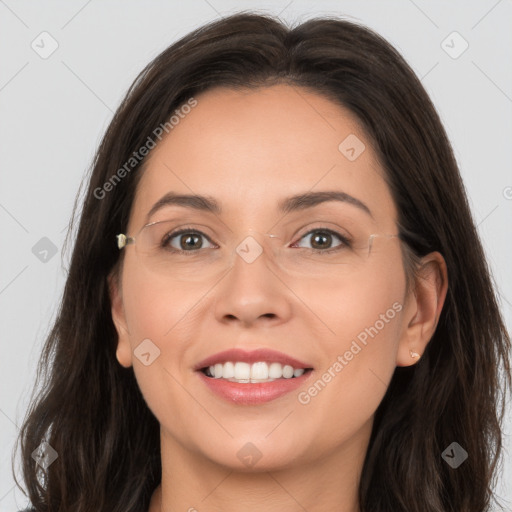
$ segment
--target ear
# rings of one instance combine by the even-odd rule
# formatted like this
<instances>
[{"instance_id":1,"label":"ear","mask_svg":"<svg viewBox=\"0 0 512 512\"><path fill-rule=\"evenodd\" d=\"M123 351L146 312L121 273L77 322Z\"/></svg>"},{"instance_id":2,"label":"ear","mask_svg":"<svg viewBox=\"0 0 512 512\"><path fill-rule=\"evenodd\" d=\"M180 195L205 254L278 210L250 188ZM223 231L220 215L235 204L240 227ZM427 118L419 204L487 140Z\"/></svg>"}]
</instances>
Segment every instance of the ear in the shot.
<instances>
[{"instance_id":1,"label":"ear","mask_svg":"<svg viewBox=\"0 0 512 512\"><path fill-rule=\"evenodd\" d=\"M438 252L432 252L422 258L418 275L413 285L413 291L407 299L403 316L404 326L401 334L397 356L397 366L409 366L416 363L424 352L435 331L442 308L445 300L448 287L448 280L446 264L442 255Z\"/></svg>"},{"instance_id":2,"label":"ear","mask_svg":"<svg viewBox=\"0 0 512 512\"><path fill-rule=\"evenodd\" d=\"M118 361L122 366L127 368L132 365L132 352L126 320L122 298L122 294L118 274L114 271L108 275L108 282L111 305L111 310L112 318L118 334L118 338L116 354Z\"/></svg>"}]
</instances>

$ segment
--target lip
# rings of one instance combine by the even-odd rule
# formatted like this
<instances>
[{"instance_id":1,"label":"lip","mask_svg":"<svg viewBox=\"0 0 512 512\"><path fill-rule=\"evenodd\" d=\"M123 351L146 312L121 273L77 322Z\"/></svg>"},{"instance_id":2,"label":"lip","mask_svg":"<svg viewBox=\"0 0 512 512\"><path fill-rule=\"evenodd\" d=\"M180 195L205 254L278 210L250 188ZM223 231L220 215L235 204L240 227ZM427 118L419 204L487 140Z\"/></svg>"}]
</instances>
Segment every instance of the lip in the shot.
<instances>
[{"instance_id":1,"label":"lip","mask_svg":"<svg viewBox=\"0 0 512 512\"><path fill-rule=\"evenodd\" d=\"M277 362L283 365L289 365L296 369L301 368L313 368L311 364L304 362L280 352L270 349L261 348L250 352L237 348L233 348L215 354L206 358L194 366L194 370L198 371L204 368L220 363L224 363L229 361L236 362L245 362L250 364L261 361L268 362Z\"/></svg>"},{"instance_id":2,"label":"lip","mask_svg":"<svg viewBox=\"0 0 512 512\"><path fill-rule=\"evenodd\" d=\"M218 379L206 376L203 372L199 371L196 372L199 377L209 388L209 389L220 397L232 403L243 405L257 405L274 400L295 390L306 382L314 372L310 370L298 377L283 379L277 379L271 382L259 383L243 383L231 382L222 378Z\"/></svg>"}]
</instances>

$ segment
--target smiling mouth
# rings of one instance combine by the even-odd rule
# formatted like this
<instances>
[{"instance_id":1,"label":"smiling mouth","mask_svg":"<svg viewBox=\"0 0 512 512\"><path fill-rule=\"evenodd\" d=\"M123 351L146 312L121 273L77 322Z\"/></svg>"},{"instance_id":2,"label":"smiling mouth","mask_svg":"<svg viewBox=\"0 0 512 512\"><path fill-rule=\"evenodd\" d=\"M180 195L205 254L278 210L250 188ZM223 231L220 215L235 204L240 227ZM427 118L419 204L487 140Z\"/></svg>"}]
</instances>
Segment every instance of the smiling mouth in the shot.
<instances>
[{"instance_id":1,"label":"smiling mouth","mask_svg":"<svg viewBox=\"0 0 512 512\"><path fill-rule=\"evenodd\" d=\"M199 369L204 375L212 379L219 379L231 382L242 383L259 383L272 382L276 380L284 380L297 378L312 371L312 368L295 368L290 365L283 365L277 362L268 362L262 361L250 364L245 362L236 362L228 361Z\"/></svg>"}]
</instances>

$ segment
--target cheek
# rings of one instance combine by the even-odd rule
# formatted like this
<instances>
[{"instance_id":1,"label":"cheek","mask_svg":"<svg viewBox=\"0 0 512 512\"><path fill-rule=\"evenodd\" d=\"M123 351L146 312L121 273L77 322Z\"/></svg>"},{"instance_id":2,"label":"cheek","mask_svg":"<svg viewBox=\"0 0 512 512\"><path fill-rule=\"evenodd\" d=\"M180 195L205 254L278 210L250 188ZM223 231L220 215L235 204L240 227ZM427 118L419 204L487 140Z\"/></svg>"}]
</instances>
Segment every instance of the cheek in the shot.
<instances>
[{"instance_id":1,"label":"cheek","mask_svg":"<svg viewBox=\"0 0 512 512\"><path fill-rule=\"evenodd\" d=\"M311 311L316 321L321 320L318 324L323 333L322 338L325 342L325 348L333 355L349 350L353 340L359 340L362 347L381 352L383 356L387 350L396 344L400 325L400 313L405 290L405 276L399 253L394 254L352 275L347 275L338 281L327 282L313 286L304 287L300 292ZM369 345L372 338L376 343ZM365 340L369 343L365 346Z\"/></svg>"},{"instance_id":2,"label":"cheek","mask_svg":"<svg viewBox=\"0 0 512 512\"><path fill-rule=\"evenodd\" d=\"M158 348L159 354L150 365L145 365L138 359L135 353L132 358L134 373L141 393L148 407L162 426L176 438L187 440L204 437L204 432L197 432L198 428L190 419L202 414L200 410L195 410L196 402L192 400L188 391L192 359L189 353L193 344L201 311L204 306L201 300L206 291L198 285L190 288L182 285L174 289L143 274L132 273L124 288L125 310L130 332L131 350L136 352L142 341L148 339ZM176 411L187 411L187 414L176 414Z\"/></svg>"},{"instance_id":3,"label":"cheek","mask_svg":"<svg viewBox=\"0 0 512 512\"><path fill-rule=\"evenodd\" d=\"M364 278L348 282L336 289L329 289L329 306L325 307L325 296L321 297L318 289L316 294L309 294L311 309L323 304L320 316L326 329L322 327L322 351L325 355L325 362L316 380L303 397L303 402L310 401L306 407L315 408L315 413L323 417L326 424L333 425L332 436L339 437L351 436L363 423L371 418L384 396L396 366L396 359L401 323L402 299L405 288L405 278L399 259L394 263L378 266L365 272Z\"/></svg>"},{"instance_id":4,"label":"cheek","mask_svg":"<svg viewBox=\"0 0 512 512\"><path fill-rule=\"evenodd\" d=\"M160 348L172 345L173 350L179 350L179 345L175 341L182 338L176 334L183 331L198 304L208 290L203 284L196 282L190 283L168 282L163 278L136 266L135 262L130 262L126 266L123 283L123 297L126 315L132 343L137 343L138 339L149 338L160 344Z\"/></svg>"},{"instance_id":5,"label":"cheek","mask_svg":"<svg viewBox=\"0 0 512 512\"><path fill-rule=\"evenodd\" d=\"M123 297L131 347L133 369L140 389L150 409L161 422L165 415L165 404L173 403L186 408L186 394L181 389L178 383L186 370L185 365L191 360L187 355L190 349L193 332L193 323L197 320L195 313L198 303L205 292L199 285L172 287L139 269L126 265L125 277L123 281ZM148 352L149 356L139 357Z\"/></svg>"}]
</instances>

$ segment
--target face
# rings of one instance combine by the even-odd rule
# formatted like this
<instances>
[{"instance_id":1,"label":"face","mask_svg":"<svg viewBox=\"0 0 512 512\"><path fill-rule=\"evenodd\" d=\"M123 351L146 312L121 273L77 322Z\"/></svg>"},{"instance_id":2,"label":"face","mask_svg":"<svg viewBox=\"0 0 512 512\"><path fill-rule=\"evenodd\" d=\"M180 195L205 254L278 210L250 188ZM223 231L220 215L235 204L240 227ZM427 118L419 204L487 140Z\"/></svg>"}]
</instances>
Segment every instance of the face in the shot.
<instances>
[{"instance_id":1,"label":"face","mask_svg":"<svg viewBox=\"0 0 512 512\"><path fill-rule=\"evenodd\" d=\"M356 436L368 431L400 357L407 324L404 268L398 239L377 237L367 258L347 252L347 263L333 264L321 258L336 258L312 253L341 245L336 235L325 238L325 229L363 241L370 234L396 234L397 212L368 138L351 112L312 92L284 85L241 92L218 87L196 97L197 104L150 153L133 203L127 234L136 237L146 223L171 219L174 232L185 226L190 234L173 237L172 247L182 250L193 234L202 233L190 246L203 255L165 256L176 263L174 273L160 263L147 266L134 245L126 245L119 289L114 290L113 316L119 336L117 358L124 367L132 365L144 399L160 423L164 438L211 462L239 469L247 467L243 454L261 454L256 467L267 470L312 462L333 453L349 449ZM205 383L207 377L195 367L208 357L234 347L246 351L269 349L299 360L309 368L284 394L251 400L244 390L239 395L233 386L268 386L264 384L239 383L229 386L228 396L221 396ZM214 212L173 204L164 205L148 219L146 214L166 193L203 195L215 199L222 211ZM290 196L320 192L344 192L367 207L345 200L329 200L283 212L278 206ZM266 249L250 263L237 251L231 260L227 255L249 236L253 236L247 250ZM309 256L301 257L297 251L309 251Z\"/></svg>"}]
</instances>

